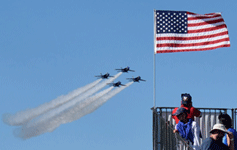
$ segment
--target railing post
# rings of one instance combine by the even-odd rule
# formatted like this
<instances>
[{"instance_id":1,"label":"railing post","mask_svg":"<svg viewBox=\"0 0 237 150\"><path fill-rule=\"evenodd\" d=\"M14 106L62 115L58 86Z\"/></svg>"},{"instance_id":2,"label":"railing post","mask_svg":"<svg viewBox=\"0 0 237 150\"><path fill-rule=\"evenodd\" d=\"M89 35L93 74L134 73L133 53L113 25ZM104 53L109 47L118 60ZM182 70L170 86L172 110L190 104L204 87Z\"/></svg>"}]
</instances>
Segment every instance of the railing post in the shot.
<instances>
[{"instance_id":1,"label":"railing post","mask_svg":"<svg viewBox=\"0 0 237 150\"><path fill-rule=\"evenodd\" d=\"M153 126L152 128L153 128L152 132L153 140L153 150L158 150L157 147L157 129L158 125L157 114L157 110L155 107L151 108L152 109L153 119L153 124L152 122Z\"/></svg>"},{"instance_id":2,"label":"railing post","mask_svg":"<svg viewBox=\"0 0 237 150\"><path fill-rule=\"evenodd\" d=\"M232 118L232 123L231 121L232 125L232 128L234 128L235 115L234 110L232 107L231 112L232 117L231 115Z\"/></svg>"}]
</instances>

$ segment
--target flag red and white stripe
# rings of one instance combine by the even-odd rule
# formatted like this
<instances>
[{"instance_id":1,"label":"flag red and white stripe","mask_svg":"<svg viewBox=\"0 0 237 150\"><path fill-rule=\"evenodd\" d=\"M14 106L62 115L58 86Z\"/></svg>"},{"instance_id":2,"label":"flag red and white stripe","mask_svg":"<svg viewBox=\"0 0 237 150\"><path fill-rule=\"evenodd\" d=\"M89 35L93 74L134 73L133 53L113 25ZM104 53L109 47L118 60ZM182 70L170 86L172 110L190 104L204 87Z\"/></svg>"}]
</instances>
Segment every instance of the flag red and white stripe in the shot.
<instances>
[{"instance_id":1,"label":"flag red and white stripe","mask_svg":"<svg viewBox=\"0 0 237 150\"><path fill-rule=\"evenodd\" d=\"M202 15L189 12L183 12L187 18L183 19L181 13L180 13L180 17L176 16L175 24L171 17L169 17L170 13L178 14L180 12L171 11L155 11L155 53L183 52L188 51L199 51L210 50L222 47L230 47L230 42L227 27L220 13L214 13L206 14ZM177 24L180 23L179 25L186 25L184 29L188 29L182 33L178 33L178 29L174 30L173 27ZM179 22L187 20L185 24ZM183 31L181 26L179 32ZM173 29L174 32L169 30ZM163 16L159 15L163 13ZM164 25L165 23L167 27ZM163 26L162 23L160 23L163 22Z\"/></svg>"}]
</instances>

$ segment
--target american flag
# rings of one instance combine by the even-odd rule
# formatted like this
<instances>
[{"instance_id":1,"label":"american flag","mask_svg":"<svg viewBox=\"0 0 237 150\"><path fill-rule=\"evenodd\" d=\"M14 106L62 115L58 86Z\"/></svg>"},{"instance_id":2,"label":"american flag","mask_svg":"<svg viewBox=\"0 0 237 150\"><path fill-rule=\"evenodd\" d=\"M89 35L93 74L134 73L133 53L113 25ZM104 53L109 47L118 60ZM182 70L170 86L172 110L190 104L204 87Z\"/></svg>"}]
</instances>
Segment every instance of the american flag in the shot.
<instances>
[{"instance_id":1,"label":"american flag","mask_svg":"<svg viewBox=\"0 0 237 150\"><path fill-rule=\"evenodd\" d=\"M184 11L166 11L156 10L155 13L155 53L183 52L188 51L199 51L210 50L222 47L230 47L230 42L227 27L220 13L213 13L201 15L190 12Z\"/></svg>"}]
</instances>

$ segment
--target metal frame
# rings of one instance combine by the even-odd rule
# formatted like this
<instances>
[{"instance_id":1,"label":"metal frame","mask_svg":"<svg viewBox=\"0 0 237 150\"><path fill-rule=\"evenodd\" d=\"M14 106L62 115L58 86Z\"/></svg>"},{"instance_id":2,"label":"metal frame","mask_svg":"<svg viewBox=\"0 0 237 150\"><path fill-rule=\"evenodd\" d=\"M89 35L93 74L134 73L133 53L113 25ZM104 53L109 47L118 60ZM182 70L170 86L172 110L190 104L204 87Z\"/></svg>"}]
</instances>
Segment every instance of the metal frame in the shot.
<instances>
[{"instance_id":1,"label":"metal frame","mask_svg":"<svg viewBox=\"0 0 237 150\"><path fill-rule=\"evenodd\" d=\"M175 123L174 119L171 118L171 116L172 110L176 107L154 107L150 109L152 109L153 117L153 132L152 130L153 136L153 150L168 150L187 149L192 150L192 146L191 148L186 141L178 134L174 134L173 131ZM201 121L197 119L196 121L198 122L202 130L203 138L200 142L209 136L209 131L215 123L218 123L218 118L217 118L220 113L229 113L232 119L232 126L235 130L237 125L236 121L237 109L237 108L227 109L229 108L196 108L199 109L202 113L202 117L204 117ZM177 146L183 145L183 147L181 148ZM212 118L212 122L210 121Z\"/></svg>"},{"instance_id":2,"label":"metal frame","mask_svg":"<svg viewBox=\"0 0 237 150\"><path fill-rule=\"evenodd\" d=\"M157 112L157 109L153 109L152 107L153 113L153 150L193 150L188 141L185 141L179 134L175 133L173 133L173 125L169 122L167 122L161 115L161 111Z\"/></svg>"}]
</instances>

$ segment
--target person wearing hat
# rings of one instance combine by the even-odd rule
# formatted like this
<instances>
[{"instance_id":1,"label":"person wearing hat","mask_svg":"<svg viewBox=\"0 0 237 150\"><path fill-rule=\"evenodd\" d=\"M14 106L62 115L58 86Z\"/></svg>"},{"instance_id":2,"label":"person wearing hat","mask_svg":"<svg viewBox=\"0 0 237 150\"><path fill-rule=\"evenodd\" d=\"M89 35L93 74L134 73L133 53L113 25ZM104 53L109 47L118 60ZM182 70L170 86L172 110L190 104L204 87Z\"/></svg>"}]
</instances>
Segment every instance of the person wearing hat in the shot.
<instances>
[{"instance_id":1,"label":"person wearing hat","mask_svg":"<svg viewBox=\"0 0 237 150\"><path fill-rule=\"evenodd\" d=\"M200 136L200 128L196 122L192 119L191 118L187 118L187 110L185 108L181 107L179 107L175 113L172 115L175 116L180 120L176 126L176 128L173 132L175 133L179 133L181 137L189 141L191 144L193 148L193 149L198 150L200 149L200 140L199 142Z\"/></svg>"},{"instance_id":2,"label":"person wearing hat","mask_svg":"<svg viewBox=\"0 0 237 150\"><path fill-rule=\"evenodd\" d=\"M182 107L188 110L187 114L187 118L190 119L190 118L194 120L194 117L201 117L201 112L197 109L192 106L192 98L190 94L186 93L182 94L181 95L181 106L179 107ZM177 125L179 121L179 120L175 115L172 115L173 120L174 118L176 123ZM172 112L172 114L173 114L177 111L178 107L176 107Z\"/></svg>"},{"instance_id":3,"label":"person wearing hat","mask_svg":"<svg viewBox=\"0 0 237 150\"><path fill-rule=\"evenodd\" d=\"M234 137L233 140L235 150L237 150L237 134L236 130L232 128L232 121L231 117L227 114L220 114L218 117L220 123L224 125L227 131L232 132ZM224 137L223 136L223 141L222 141L225 145L229 146L230 144L230 139L227 135L226 133Z\"/></svg>"},{"instance_id":4,"label":"person wearing hat","mask_svg":"<svg viewBox=\"0 0 237 150\"><path fill-rule=\"evenodd\" d=\"M214 128L209 132L211 133L210 137L206 138L203 142L201 146L201 150L234 150L233 134L230 132L228 132L223 124L216 124L212 127ZM226 132L227 134L230 139L230 145L228 146L222 143L222 139L224 136Z\"/></svg>"}]
</instances>

